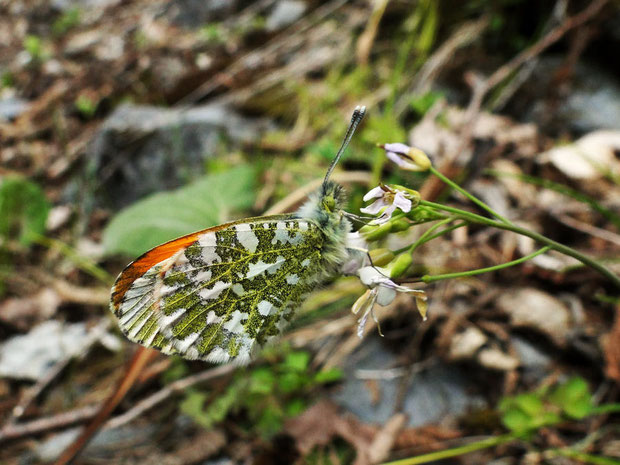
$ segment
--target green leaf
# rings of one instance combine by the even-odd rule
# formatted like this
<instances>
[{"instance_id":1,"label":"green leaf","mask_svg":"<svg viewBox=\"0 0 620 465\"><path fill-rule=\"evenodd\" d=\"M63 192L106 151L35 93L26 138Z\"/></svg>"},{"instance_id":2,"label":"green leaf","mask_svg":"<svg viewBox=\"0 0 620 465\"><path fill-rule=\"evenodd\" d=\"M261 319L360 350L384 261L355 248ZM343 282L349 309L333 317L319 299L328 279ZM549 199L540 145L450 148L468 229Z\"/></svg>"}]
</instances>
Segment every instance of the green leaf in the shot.
<instances>
[{"instance_id":1,"label":"green leaf","mask_svg":"<svg viewBox=\"0 0 620 465\"><path fill-rule=\"evenodd\" d=\"M280 409L275 406L269 406L263 410L259 418L256 426L261 433L264 437L268 437L272 436L276 434L280 431L282 427L283 413Z\"/></svg>"},{"instance_id":2,"label":"green leaf","mask_svg":"<svg viewBox=\"0 0 620 465\"><path fill-rule=\"evenodd\" d=\"M549 397L552 402L562 409L565 414L571 418L580 419L590 414L593 407L591 396L587 382L583 378L577 377L573 377L564 383L557 386L553 391Z\"/></svg>"},{"instance_id":3,"label":"green leaf","mask_svg":"<svg viewBox=\"0 0 620 465\"><path fill-rule=\"evenodd\" d=\"M305 400L298 398L292 400L286 404L286 415L292 417L300 414L305 411L307 406Z\"/></svg>"},{"instance_id":4,"label":"green leaf","mask_svg":"<svg viewBox=\"0 0 620 465\"><path fill-rule=\"evenodd\" d=\"M185 397L179 406L181 411L192 418L197 423L206 428L211 427L211 422L203 410L203 406L207 396L205 393L200 392L193 390L186 391Z\"/></svg>"},{"instance_id":5,"label":"green leaf","mask_svg":"<svg viewBox=\"0 0 620 465\"><path fill-rule=\"evenodd\" d=\"M517 408L512 408L505 411L502 417L502 423L510 430L517 433L521 433L529 431L533 428L531 421L531 417L519 409Z\"/></svg>"},{"instance_id":6,"label":"green leaf","mask_svg":"<svg viewBox=\"0 0 620 465\"><path fill-rule=\"evenodd\" d=\"M278 387L283 393L288 394L296 391L302 388L306 385L307 378L299 373L289 372L290 373L285 373L278 378Z\"/></svg>"},{"instance_id":7,"label":"green leaf","mask_svg":"<svg viewBox=\"0 0 620 465\"><path fill-rule=\"evenodd\" d=\"M324 384L333 382L338 381L343 378L343 373L341 369L337 368L333 368L321 371L317 373L314 378L315 383Z\"/></svg>"},{"instance_id":8,"label":"green leaf","mask_svg":"<svg viewBox=\"0 0 620 465\"><path fill-rule=\"evenodd\" d=\"M272 394L274 391L275 382L276 380L274 375L269 368L260 368L255 370L251 374L250 381L250 385L249 389L251 393L258 394Z\"/></svg>"},{"instance_id":9,"label":"green leaf","mask_svg":"<svg viewBox=\"0 0 620 465\"><path fill-rule=\"evenodd\" d=\"M199 230L204 229L229 220L233 211L240 211L248 208L253 204L255 197L256 173L254 167L243 165L224 172L211 174L189 185L174 191L155 194L148 197L119 212L109 223L103 233L103 244L108 254L119 253L131 256L137 256L157 245L180 236Z\"/></svg>"},{"instance_id":10,"label":"green leaf","mask_svg":"<svg viewBox=\"0 0 620 465\"><path fill-rule=\"evenodd\" d=\"M526 414L531 417L535 417L539 415L543 412L543 405L542 401L538 396L534 394L526 393L527 394L522 394L515 397L515 404Z\"/></svg>"},{"instance_id":11,"label":"green leaf","mask_svg":"<svg viewBox=\"0 0 620 465\"><path fill-rule=\"evenodd\" d=\"M43 192L39 186L28 180L17 176L12 176L3 179L0 183L0 245L7 240L18 240L21 245L28 246L39 236L45 232L45 225L50 208L49 204Z\"/></svg>"},{"instance_id":12,"label":"green leaf","mask_svg":"<svg viewBox=\"0 0 620 465\"><path fill-rule=\"evenodd\" d=\"M288 370L301 372L307 370L309 364L310 358L310 354L306 352L299 351L297 352L292 352L287 354L285 359L283 363L283 367Z\"/></svg>"}]
</instances>

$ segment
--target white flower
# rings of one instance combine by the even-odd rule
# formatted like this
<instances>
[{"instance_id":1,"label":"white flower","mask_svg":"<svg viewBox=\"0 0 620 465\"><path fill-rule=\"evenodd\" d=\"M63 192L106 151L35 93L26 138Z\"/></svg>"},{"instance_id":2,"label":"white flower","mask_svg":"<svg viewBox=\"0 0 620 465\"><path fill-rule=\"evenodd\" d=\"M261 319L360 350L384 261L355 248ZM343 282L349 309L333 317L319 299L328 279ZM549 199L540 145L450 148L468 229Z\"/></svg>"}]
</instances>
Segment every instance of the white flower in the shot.
<instances>
[{"instance_id":1,"label":"white flower","mask_svg":"<svg viewBox=\"0 0 620 465\"><path fill-rule=\"evenodd\" d=\"M427 155L422 150L400 143L387 143L379 146L386 151L386 156L400 167L403 169L411 171L426 171L431 167L431 163Z\"/></svg>"},{"instance_id":2,"label":"white flower","mask_svg":"<svg viewBox=\"0 0 620 465\"><path fill-rule=\"evenodd\" d=\"M345 275L355 275L359 269L365 265L368 260L368 246L366 241L359 232L349 232L345 239L345 245L347 252L347 259L341 267L340 272Z\"/></svg>"},{"instance_id":3,"label":"white flower","mask_svg":"<svg viewBox=\"0 0 620 465\"><path fill-rule=\"evenodd\" d=\"M424 291L412 289L394 283L388 276L388 270L372 266L367 266L359 269L358 274L362 283L370 288L353 304L352 311L355 314L362 314L358 321L357 334L361 339L369 314L378 325L378 320L373 310L375 303L381 306L386 306L393 302L398 292L403 292L413 294L416 298L419 310L423 317L426 319L426 295ZM378 327L380 336L382 334L379 326Z\"/></svg>"},{"instance_id":4,"label":"white flower","mask_svg":"<svg viewBox=\"0 0 620 465\"><path fill-rule=\"evenodd\" d=\"M378 199L370 205L359 210L365 214L375 215L381 212L381 216L372 222L376 224L384 223L388 221L397 208L406 213L411 212L412 204L411 195L407 192L403 190L393 188L389 186L381 184L368 192L363 198L364 202L373 199Z\"/></svg>"}]
</instances>

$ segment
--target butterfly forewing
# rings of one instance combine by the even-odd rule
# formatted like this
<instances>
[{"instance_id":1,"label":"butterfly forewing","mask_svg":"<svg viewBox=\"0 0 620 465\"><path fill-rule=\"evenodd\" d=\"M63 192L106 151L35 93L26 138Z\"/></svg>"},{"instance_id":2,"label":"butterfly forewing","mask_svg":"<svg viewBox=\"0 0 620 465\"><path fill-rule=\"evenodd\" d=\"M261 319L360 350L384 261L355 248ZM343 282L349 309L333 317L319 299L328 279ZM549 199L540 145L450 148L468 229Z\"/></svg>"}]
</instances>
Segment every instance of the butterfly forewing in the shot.
<instances>
[{"instance_id":1,"label":"butterfly forewing","mask_svg":"<svg viewBox=\"0 0 620 465\"><path fill-rule=\"evenodd\" d=\"M114 288L112 306L124 333L132 340L170 354L180 354L187 358L218 362L233 360L246 363L256 349L281 332L305 294L314 287L321 273L321 252L326 237L313 221L284 215L256 218L220 226L186 236L153 249L128 266L118 278Z\"/></svg>"}]
</instances>

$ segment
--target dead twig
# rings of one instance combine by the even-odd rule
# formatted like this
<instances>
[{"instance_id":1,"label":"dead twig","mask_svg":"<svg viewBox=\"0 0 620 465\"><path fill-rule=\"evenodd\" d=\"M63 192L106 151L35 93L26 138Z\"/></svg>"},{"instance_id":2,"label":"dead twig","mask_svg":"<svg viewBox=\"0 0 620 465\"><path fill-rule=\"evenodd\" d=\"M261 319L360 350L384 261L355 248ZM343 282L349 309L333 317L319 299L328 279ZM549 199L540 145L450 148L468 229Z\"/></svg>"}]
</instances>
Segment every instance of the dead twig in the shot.
<instances>
[{"instance_id":1,"label":"dead twig","mask_svg":"<svg viewBox=\"0 0 620 465\"><path fill-rule=\"evenodd\" d=\"M94 417L100 409L101 405L93 405L76 409L46 417L39 418L25 423L7 424L0 432L0 443L7 441L35 435L45 432L63 428L84 422Z\"/></svg>"},{"instance_id":2,"label":"dead twig","mask_svg":"<svg viewBox=\"0 0 620 465\"><path fill-rule=\"evenodd\" d=\"M139 402L132 408L123 414L116 417L108 421L105 425L105 429L117 428L126 424L158 405L173 395L179 393L192 386L206 381L221 377L233 372L236 368L233 364L225 364L187 377L174 382L157 392Z\"/></svg>"},{"instance_id":3,"label":"dead twig","mask_svg":"<svg viewBox=\"0 0 620 465\"><path fill-rule=\"evenodd\" d=\"M82 432L78 437L63 453L54 465L66 465L72 462L88 443L106 420L132 387L145 366L152 360L157 353L155 350L139 347L133 357L127 368L126 373L115 392L106 400L92 421Z\"/></svg>"}]
</instances>

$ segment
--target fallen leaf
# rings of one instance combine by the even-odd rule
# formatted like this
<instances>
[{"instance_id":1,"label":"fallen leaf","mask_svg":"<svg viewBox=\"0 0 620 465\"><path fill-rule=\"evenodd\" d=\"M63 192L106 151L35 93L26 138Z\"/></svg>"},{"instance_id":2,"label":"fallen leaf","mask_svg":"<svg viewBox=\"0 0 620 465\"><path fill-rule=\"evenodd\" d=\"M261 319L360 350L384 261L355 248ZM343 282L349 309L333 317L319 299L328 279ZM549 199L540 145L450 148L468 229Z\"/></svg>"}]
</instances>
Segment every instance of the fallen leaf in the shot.
<instances>
[{"instance_id":1,"label":"fallen leaf","mask_svg":"<svg viewBox=\"0 0 620 465\"><path fill-rule=\"evenodd\" d=\"M308 409L300 415L286 421L285 426L285 431L296 440L298 451L305 457L315 446L325 446L331 442L334 437L340 437L353 446L356 451L356 459L353 465L371 465L369 453L369 448L377 432L377 428L360 422L351 415L343 416L335 404L326 400L322 400Z\"/></svg>"}]
</instances>

